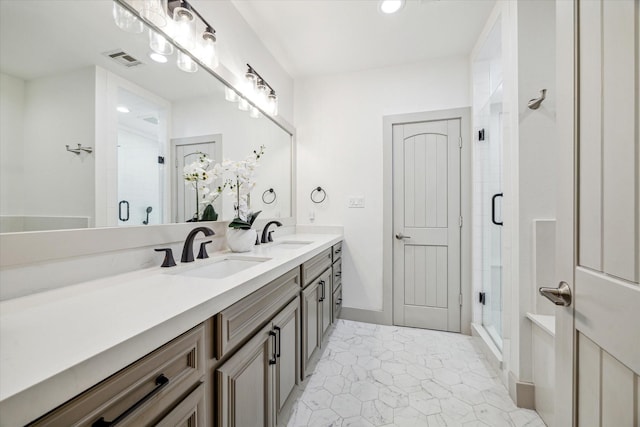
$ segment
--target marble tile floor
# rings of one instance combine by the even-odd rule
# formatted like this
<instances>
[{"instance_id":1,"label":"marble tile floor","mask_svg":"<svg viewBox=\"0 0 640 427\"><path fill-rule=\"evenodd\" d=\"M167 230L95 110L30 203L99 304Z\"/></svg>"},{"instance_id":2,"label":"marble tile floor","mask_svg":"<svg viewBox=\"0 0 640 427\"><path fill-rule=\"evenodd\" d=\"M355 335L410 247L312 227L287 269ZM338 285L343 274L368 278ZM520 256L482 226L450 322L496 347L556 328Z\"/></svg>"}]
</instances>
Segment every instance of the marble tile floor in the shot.
<instances>
[{"instance_id":1,"label":"marble tile floor","mask_svg":"<svg viewBox=\"0 0 640 427\"><path fill-rule=\"evenodd\" d=\"M512 401L494 369L490 366L483 353L474 346L472 337L454 333L390 326L383 326L343 320L339 320L327 339L327 343L313 373L306 381L293 408L287 427L369 427L373 426L396 427L423 427L486 426L491 427L514 426L540 427L545 425L535 411L517 408Z\"/></svg>"}]
</instances>

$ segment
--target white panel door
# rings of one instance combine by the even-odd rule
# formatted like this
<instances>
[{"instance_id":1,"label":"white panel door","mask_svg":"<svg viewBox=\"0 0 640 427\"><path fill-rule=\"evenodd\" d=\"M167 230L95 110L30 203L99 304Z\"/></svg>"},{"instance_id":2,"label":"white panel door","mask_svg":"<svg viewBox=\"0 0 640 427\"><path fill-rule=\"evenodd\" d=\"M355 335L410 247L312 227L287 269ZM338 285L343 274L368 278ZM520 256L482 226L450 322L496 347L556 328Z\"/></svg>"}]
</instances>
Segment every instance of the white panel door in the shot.
<instances>
[{"instance_id":1,"label":"white panel door","mask_svg":"<svg viewBox=\"0 0 640 427\"><path fill-rule=\"evenodd\" d=\"M461 123L459 119L393 125L393 154L394 232L396 236L394 247L394 323L400 325L460 332L460 141Z\"/></svg>"},{"instance_id":2,"label":"white panel door","mask_svg":"<svg viewBox=\"0 0 640 427\"><path fill-rule=\"evenodd\" d=\"M635 427L640 423L640 210L639 84L638 79L640 5L637 0L580 0L576 2L558 2L558 23L572 23L575 28L558 28L558 85L560 89L558 111L560 146L557 253L559 265L558 280L567 282L573 292L573 301L570 307L558 307L556 313L556 352L557 392L556 425Z\"/></svg>"},{"instance_id":3,"label":"white panel door","mask_svg":"<svg viewBox=\"0 0 640 427\"><path fill-rule=\"evenodd\" d=\"M191 183L187 185L183 178L183 172L184 166L197 160L199 153L206 153L215 163L222 161L221 156L221 143L212 139L211 141L198 143L188 143L184 144L179 142L175 143L175 177L176 201L175 222L184 222L193 217L196 212L196 197L195 190ZM214 208L219 215L222 213L221 202L223 198L219 198L214 204ZM200 214L202 214L203 207L200 205Z\"/></svg>"}]
</instances>

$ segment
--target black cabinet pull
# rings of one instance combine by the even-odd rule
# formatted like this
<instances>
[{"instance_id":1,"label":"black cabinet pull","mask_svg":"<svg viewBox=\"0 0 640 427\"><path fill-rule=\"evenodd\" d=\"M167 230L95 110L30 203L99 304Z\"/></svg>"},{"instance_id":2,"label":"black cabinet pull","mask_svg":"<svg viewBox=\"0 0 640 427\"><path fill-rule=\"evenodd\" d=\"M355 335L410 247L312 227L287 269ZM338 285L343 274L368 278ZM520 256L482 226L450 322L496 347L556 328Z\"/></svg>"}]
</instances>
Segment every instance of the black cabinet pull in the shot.
<instances>
[{"instance_id":1,"label":"black cabinet pull","mask_svg":"<svg viewBox=\"0 0 640 427\"><path fill-rule=\"evenodd\" d=\"M501 226L503 225L503 221L499 222L496 219L496 199L499 197L503 197L503 193L498 193L493 195L491 203L491 217L492 223L496 225Z\"/></svg>"},{"instance_id":2,"label":"black cabinet pull","mask_svg":"<svg viewBox=\"0 0 640 427\"><path fill-rule=\"evenodd\" d=\"M319 284L322 288L322 292L321 296L319 300L319 302L323 302L325 299L325 284L324 280L321 280L319 283Z\"/></svg>"},{"instance_id":3,"label":"black cabinet pull","mask_svg":"<svg viewBox=\"0 0 640 427\"><path fill-rule=\"evenodd\" d=\"M129 202L125 200L121 200L123 201L120 201L118 207L119 205L119 220L125 222L129 220ZM126 216L125 218L122 214L122 205L126 206Z\"/></svg>"},{"instance_id":4,"label":"black cabinet pull","mask_svg":"<svg viewBox=\"0 0 640 427\"><path fill-rule=\"evenodd\" d=\"M273 358L269 360L269 365L273 365L277 363L276 358L276 333L273 331L269 331L269 335L273 338Z\"/></svg>"},{"instance_id":5,"label":"black cabinet pull","mask_svg":"<svg viewBox=\"0 0 640 427\"><path fill-rule=\"evenodd\" d=\"M160 374L155 380L156 387L150 392L144 396L133 405L117 417L112 421L107 421L102 417L93 423L91 427L108 427L116 425L122 421L134 412L141 406L146 402L157 394L164 388L169 384L169 380L164 374Z\"/></svg>"},{"instance_id":6,"label":"black cabinet pull","mask_svg":"<svg viewBox=\"0 0 640 427\"><path fill-rule=\"evenodd\" d=\"M278 339L277 352L276 357L279 358L281 357L281 328L277 326L274 326L274 330L276 331L278 335Z\"/></svg>"}]
</instances>

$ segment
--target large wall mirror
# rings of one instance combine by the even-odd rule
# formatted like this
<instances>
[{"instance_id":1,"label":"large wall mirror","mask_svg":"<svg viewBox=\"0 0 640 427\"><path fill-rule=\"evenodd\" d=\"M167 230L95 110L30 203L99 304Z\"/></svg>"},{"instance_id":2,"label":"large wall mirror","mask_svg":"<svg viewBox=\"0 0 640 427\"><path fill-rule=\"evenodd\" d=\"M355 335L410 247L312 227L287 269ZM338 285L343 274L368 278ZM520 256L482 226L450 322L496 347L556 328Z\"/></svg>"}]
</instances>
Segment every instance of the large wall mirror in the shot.
<instances>
[{"instance_id":1,"label":"large wall mirror","mask_svg":"<svg viewBox=\"0 0 640 427\"><path fill-rule=\"evenodd\" d=\"M261 146L266 147L256 173L256 185L251 194L251 210L263 210L261 219L292 217L292 134L266 117L253 118L236 104L225 100L225 85L202 67L195 72L186 72L176 67L176 48L164 64L150 59L150 32L142 23L139 33L125 32L114 23L114 2L107 0L80 1L72 0L1 0L0 5L0 174L0 232L13 232L163 224L187 221L196 211L195 190L184 182L182 170L203 151L217 163L224 159L241 160ZM232 197L224 194L213 203L220 220L231 220L234 215Z\"/></svg>"}]
</instances>

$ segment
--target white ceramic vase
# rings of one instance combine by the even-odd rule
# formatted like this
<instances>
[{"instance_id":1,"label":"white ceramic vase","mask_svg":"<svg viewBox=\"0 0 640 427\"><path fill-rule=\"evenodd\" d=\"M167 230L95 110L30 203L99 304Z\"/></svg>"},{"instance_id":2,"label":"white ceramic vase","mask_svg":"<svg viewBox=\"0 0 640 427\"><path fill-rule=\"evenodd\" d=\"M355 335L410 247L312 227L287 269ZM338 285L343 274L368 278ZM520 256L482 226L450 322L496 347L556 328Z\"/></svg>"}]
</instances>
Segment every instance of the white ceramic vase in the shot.
<instances>
[{"instance_id":1,"label":"white ceramic vase","mask_svg":"<svg viewBox=\"0 0 640 427\"><path fill-rule=\"evenodd\" d=\"M229 248L232 252L250 252L254 245L256 241L257 233L255 229L244 230L240 229L229 228L226 233L227 244Z\"/></svg>"}]
</instances>

